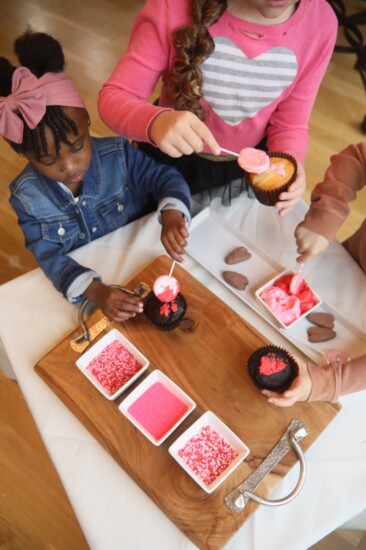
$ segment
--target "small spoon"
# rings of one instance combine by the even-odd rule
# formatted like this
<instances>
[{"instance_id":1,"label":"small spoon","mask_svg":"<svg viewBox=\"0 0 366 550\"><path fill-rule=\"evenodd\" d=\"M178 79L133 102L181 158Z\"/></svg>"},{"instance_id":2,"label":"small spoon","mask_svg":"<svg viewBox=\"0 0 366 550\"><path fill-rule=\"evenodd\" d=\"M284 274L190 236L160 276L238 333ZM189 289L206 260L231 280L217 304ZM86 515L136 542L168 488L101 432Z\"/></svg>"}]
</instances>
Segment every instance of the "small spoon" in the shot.
<instances>
[{"instance_id":1,"label":"small spoon","mask_svg":"<svg viewBox=\"0 0 366 550\"><path fill-rule=\"evenodd\" d=\"M176 260L173 260L172 264L168 277L170 278L172 275L176 262Z\"/></svg>"},{"instance_id":2,"label":"small spoon","mask_svg":"<svg viewBox=\"0 0 366 550\"><path fill-rule=\"evenodd\" d=\"M239 154L235 152L225 148L221 147L221 151L232 155L237 157L241 156Z\"/></svg>"}]
</instances>

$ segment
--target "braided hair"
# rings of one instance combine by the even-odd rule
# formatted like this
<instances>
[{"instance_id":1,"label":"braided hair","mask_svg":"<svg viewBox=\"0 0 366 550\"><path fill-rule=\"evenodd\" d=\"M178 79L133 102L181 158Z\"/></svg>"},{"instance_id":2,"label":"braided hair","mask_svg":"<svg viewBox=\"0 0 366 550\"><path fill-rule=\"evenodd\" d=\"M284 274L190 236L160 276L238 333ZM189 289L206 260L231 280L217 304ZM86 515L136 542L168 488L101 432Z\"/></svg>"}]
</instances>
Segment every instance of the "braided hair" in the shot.
<instances>
[{"instance_id":1,"label":"braided hair","mask_svg":"<svg viewBox=\"0 0 366 550\"><path fill-rule=\"evenodd\" d=\"M59 72L63 71L65 63L64 55L60 43L49 35L44 33L37 33L28 29L25 33L16 39L14 45L14 50L21 65L28 68L38 79L48 72ZM45 114L35 129L30 129L21 114L17 115L22 119L24 126L23 139L21 144L8 141L12 148L19 154L33 153L37 159L48 152L45 131L46 125L50 128L54 141L56 153L58 153L62 142L71 145L66 135L71 132L78 136L76 124L65 114L63 108L59 106L47 106ZM12 82L12 76L16 68L6 58L0 57L0 96L7 96L11 94Z\"/></svg>"},{"instance_id":2,"label":"braided hair","mask_svg":"<svg viewBox=\"0 0 366 550\"><path fill-rule=\"evenodd\" d=\"M177 53L172 69L170 87L168 91L176 110L188 110L197 115L200 119L205 120L201 103L202 93L202 72L199 65L214 51L214 42L208 31L208 27L217 22L227 7L227 0L191 0L191 13L193 20L193 24L177 29L174 34L174 43Z\"/></svg>"}]
</instances>

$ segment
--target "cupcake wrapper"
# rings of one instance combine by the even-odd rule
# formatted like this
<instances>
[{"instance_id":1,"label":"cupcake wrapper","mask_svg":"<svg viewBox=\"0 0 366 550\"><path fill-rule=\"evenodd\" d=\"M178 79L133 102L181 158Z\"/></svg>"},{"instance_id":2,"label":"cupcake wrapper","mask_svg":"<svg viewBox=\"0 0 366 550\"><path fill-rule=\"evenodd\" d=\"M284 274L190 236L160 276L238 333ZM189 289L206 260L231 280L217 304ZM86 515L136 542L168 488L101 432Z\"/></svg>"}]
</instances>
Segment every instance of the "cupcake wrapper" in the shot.
<instances>
[{"instance_id":1,"label":"cupcake wrapper","mask_svg":"<svg viewBox=\"0 0 366 550\"><path fill-rule=\"evenodd\" d=\"M282 393L289 388L294 380L298 376L299 370L298 365L294 358L283 348L272 345L268 345L257 349L257 350L252 353L248 360L247 367L247 371L249 376L257 388L261 389L267 389L278 393ZM273 383L276 379L276 373L268 377L272 382L268 387L264 380L260 380L258 376L260 361L262 357L269 353L274 353L279 355L280 359L282 354L288 360L291 371L288 376L284 381L279 380L277 385ZM265 376L259 375L263 378Z\"/></svg>"},{"instance_id":2,"label":"cupcake wrapper","mask_svg":"<svg viewBox=\"0 0 366 550\"><path fill-rule=\"evenodd\" d=\"M177 328L181 322L185 315L187 308L187 304L186 300L183 295L180 293L176 296L179 296L183 303L183 311L180 318L176 320L168 325L160 325L149 318L147 314L145 313L146 316L151 325L153 325L156 329L167 332L171 331ZM148 301L149 297L153 292L151 291L146 297L144 301L145 305Z\"/></svg>"},{"instance_id":3,"label":"cupcake wrapper","mask_svg":"<svg viewBox=\"0 0 366 550\"><path fill-rule=\"evenodd\" d=\"M269 157L273 157L284 158L289 160L295 165L295 169L294 173L288 182L282 186L272 190L264 190L254 186L250 183L249 178L247 178L248 186L252 189L255 196L259 202L265 205L270 206L274 206L278 200L279 196L282 192L287 191L288 187L292 184L296 177L297 173L297 163L294 157L286 153L278 152L272 152L272 151L268 153Z\"/></svg>"}]
</instances>

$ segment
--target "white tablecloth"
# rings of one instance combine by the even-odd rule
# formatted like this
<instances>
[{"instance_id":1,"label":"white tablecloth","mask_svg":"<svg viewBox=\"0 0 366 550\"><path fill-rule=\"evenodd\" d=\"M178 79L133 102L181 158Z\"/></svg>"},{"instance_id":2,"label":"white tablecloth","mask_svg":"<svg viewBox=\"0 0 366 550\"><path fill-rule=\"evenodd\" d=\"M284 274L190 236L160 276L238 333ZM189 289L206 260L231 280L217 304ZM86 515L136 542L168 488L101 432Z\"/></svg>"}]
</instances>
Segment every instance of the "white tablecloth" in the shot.
<instances>
[{"instance_id":1,"label":"white tablecloth","mask_svg":"<svg viewBox=\"0 0 366 550\"><path fill-rule=\"evenodd\" d=\"M80 423L33 370L35 363L73 330L77 324L77 309L65 301L40 271L37 269L0 287L0 340L2 347L1 361L13 370L53 462L58 472L90 546L94 550L162 550L186 550L196 548L157 507L117 464ZM289 504L276 508L260 507L225 547L231 550L304 550L349 519L366 509L366 400L364 391L341 399L343 409L306 454L308 472L303 491ZM76 259L101 273L106 283L125 283L163 251L160 241L160 229L154 214L88 244L72 254ZM315 259L305 269L306 279L323 298L364 330L366 326L366 277L339 244L335 243L320 257ZM215 198L211 206L288 268L294 267L296 255L293 230L305 211L305 204L298 205L295 211L281 219L273 209L260 206L256 201L242 197L235 200L230 208L223 208ZM286 340L191 258L187 257L184 266L192 274L271 340L297 353ZM289 493L297 482L298 470L296 465L271 496L275 498Z\"/></svg>"}]
</instances>

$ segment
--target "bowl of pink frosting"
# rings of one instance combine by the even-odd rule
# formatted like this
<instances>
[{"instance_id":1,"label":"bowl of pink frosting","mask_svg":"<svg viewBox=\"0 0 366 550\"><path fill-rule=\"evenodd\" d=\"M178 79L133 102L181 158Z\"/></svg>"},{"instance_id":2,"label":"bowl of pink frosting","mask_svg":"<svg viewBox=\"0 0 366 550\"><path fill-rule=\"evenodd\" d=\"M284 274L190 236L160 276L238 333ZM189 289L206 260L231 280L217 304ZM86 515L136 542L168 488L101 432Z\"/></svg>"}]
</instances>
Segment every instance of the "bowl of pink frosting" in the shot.
<instances>
[{"instance_id":1,"label":"bowl of pink frosting","mask_svg":"<svg viewBox=\"0 0 366 550\"><path fill-rule=\"evenodd\" d=\"M322 303L321 299L310 287L300 273L292 271L284 271L258 289L255 294L260 303L272 314L283 328L289 328L302 319Z\"/></svg>"}]
</instances>

